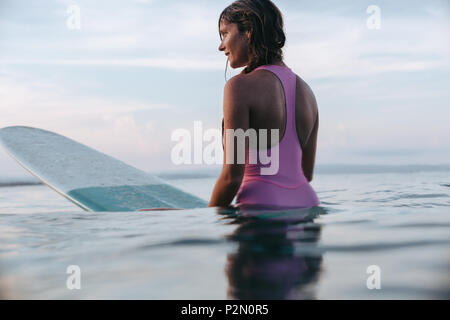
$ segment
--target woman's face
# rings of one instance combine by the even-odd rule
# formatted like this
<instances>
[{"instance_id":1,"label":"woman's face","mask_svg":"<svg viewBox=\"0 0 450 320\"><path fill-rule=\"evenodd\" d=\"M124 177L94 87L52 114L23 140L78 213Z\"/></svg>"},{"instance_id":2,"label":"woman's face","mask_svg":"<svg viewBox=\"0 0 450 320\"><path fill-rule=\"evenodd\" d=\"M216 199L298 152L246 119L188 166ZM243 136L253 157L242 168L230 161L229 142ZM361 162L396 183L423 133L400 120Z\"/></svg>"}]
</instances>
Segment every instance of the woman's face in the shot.
<instances>
[{"instance_id":1,"label":"woman's face","mask_svg":"<svg viewBox=\"0 0 450 320\"><path fill-rule=\"evenodd\" d=\"M249 33L240 34L236 23L228 23L223 20L220 24L220 34L222 38L221 43L219 47L219 51L224 51L227 56L229 61L232 68L238 68L246 66L249 62L248 51L249 37Z\"/></svg>"}]
</instances>

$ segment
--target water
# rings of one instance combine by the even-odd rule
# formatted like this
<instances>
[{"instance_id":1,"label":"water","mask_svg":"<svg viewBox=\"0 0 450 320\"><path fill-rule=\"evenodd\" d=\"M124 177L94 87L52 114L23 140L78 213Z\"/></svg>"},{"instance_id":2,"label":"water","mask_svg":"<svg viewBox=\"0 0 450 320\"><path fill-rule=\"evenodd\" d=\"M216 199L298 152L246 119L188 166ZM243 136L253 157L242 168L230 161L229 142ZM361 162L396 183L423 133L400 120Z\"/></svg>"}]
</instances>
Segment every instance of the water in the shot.
<instances>
[{"instance_id":1,"label":"water","mask_svg":"<svg viewBox=\"0 0 450 320\"><path fill-rule=\"evenodd\" d=\"M322 202L321 208L307 211L268 213L256 215L213 209L142 213L86 213L43 185L24 185L23 181L0 179L0 244L0 298L62 299L274 299L450 299L450 171L388 170L371 174L329 173L316 174L312 184ZM174 176L166 176L172 184L208 200L216 179L205 175ZM69 265L78 265L81 270L81 290L69 290L65 284L69 276L66 272ZM367 274L367 268L373 265L379 266L381 289L368 289L367 280L375 275Z\"/></svg>"}]
</instances>

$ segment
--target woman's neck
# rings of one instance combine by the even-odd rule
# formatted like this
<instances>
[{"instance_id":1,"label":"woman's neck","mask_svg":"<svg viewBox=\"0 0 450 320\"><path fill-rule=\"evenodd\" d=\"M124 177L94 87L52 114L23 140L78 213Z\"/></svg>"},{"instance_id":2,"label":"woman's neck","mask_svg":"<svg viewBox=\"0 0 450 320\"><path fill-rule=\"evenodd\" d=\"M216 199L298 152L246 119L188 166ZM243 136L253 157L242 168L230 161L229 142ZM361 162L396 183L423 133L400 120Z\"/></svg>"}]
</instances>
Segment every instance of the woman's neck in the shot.
<instances>
[{"instance_id":1,"label":"woman's neck","mask_svg":"<svg viewBox=\"0 0 450 320\"><path fill-rule=\"evenodd\" d=\"M275 62L273 62L272 65L282 66L283 67L287 67L285 63L281 60Z\"/></svg>"}]
</instances>

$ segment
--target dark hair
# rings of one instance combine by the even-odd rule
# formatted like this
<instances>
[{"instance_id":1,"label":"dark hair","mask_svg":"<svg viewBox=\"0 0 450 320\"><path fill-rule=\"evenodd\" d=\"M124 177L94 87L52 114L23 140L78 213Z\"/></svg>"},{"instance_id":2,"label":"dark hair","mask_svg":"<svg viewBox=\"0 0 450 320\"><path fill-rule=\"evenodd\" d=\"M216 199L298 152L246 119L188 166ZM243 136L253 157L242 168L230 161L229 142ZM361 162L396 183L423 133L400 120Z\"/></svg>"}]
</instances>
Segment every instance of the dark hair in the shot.
<instances>
[{"instance_id":1,"label":"dark hair","mask_svg":"<svg viewBox=\"0 0 450 320\"><path fill-rule=\"evenodd\" d=\"M249 63L243 72L249 73L259 66L270 64L277 61L281 61L283 57L282 49L285 45L286 39L284 31L284 26L283 17L280 11L272 1L268 0L239 0L234 2L221 13L219 20L219 30L221 21L229 23L236 23L240 33L250 32L249 55L250 59Z\"/></svg>"}]
</instances>

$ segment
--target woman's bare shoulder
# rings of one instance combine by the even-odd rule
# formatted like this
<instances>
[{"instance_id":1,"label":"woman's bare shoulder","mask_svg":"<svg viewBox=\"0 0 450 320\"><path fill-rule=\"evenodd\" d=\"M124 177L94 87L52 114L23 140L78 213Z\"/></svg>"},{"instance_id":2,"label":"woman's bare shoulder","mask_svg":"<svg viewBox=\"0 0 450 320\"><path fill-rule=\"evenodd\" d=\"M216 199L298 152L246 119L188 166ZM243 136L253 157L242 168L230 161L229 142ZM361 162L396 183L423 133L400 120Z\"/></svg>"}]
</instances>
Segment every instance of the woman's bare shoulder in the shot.
<instances>
[{"instance_id":1,"label":"woman's bare shoulder","mask_svg":"<svg viewBox=\"0 0 450 320\"><path fill-rule=\"evenodd\" d=\"M251 89L249 87L249 82L246 76L241 74L235 76L228 80L225 85L224 92L224 108L237 107L238 105L242 112L242 107L250 105L250 101L248 92L251 92Z\"/></svg>"},{"instance_id":2,"label":"woman's bare shoulder","mask_svg":"<svg viewBox=\"0 0 450 320\"><path fill-rule=\"evenodd\" d=\"M227 81L225 85L225 91L232 91L237 94L245 92L248 88L248 87L251 82L248 78L246 74L239 74L234 76Z\"/></svg>"},{"instance_id":3,"label":"woman's bare shoulder","mask_svg":"<svg viewBox=\"0 0 450 320\"><path fill-rule=\"evenodd\" d=\"M300 76L296 75L297 81L297 90L301 91L302 93L307 95L307 98L313 98L315 101L315 96L313 91L307 82L303 80Z\"/></svg>"},{"instance_id":4,"label":"woman's bare shoulder","mask_svg":"<svg viewBox=\"0 0 450 320\"><path fill-rule=\"evenodd\" d=\"M310 86L300 76L296 75L297 80L296 83L296 100L302 104L302 110L307 113L310 113L313 117L318 114L318 110L317 101L314 93Z\"/></svg>"},{"instance_id":5,"label":"woman's bare shoulder","mask_svg":"<svg viewBox=\"0 0 450 320\"><path fill-rule=\"evenodd\" d=\"M253 97L259 93L264 87L261 80L261 75L255 74L260 70L247 74L239 74L235 76L228 80L225 86L225 95L232 95L239 98L242 101L253 102Z\"/></svg>"}]
</instances>

